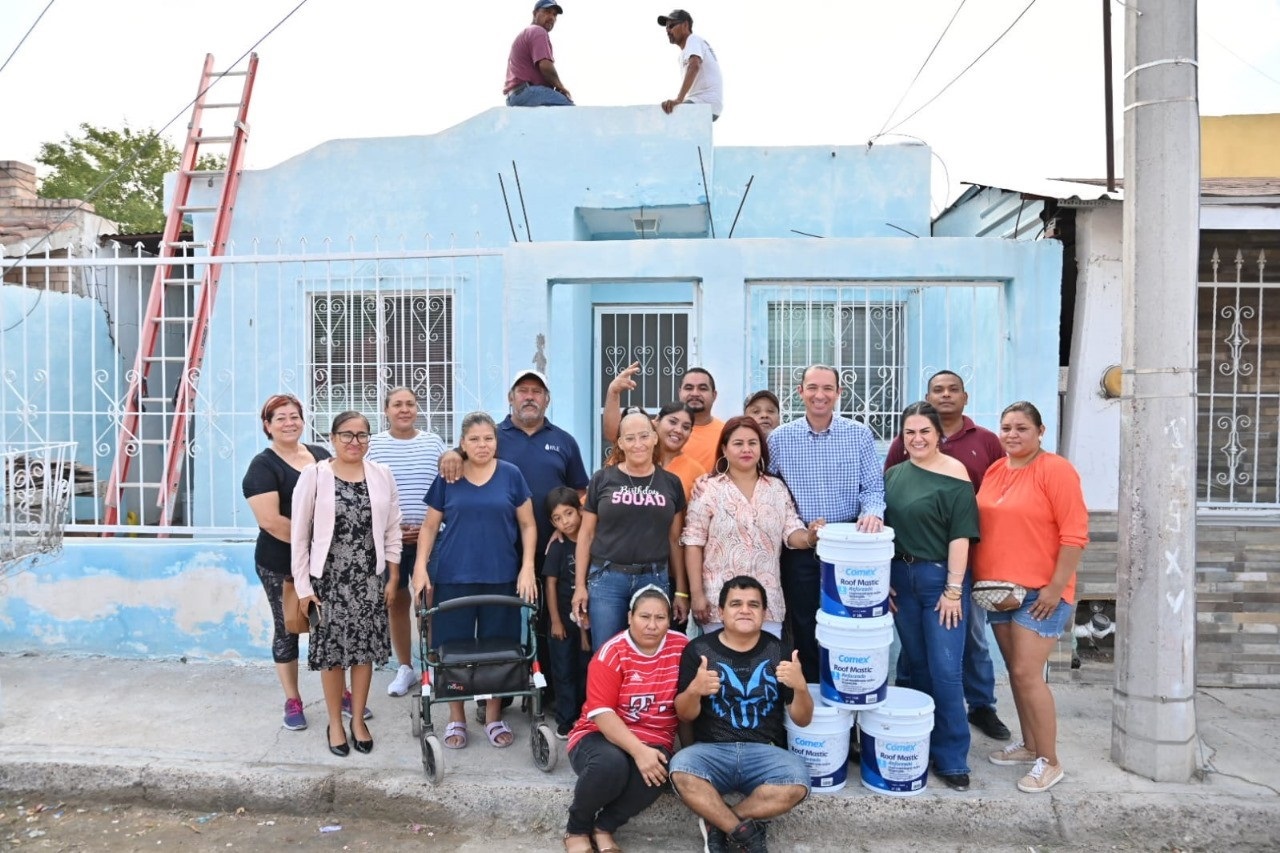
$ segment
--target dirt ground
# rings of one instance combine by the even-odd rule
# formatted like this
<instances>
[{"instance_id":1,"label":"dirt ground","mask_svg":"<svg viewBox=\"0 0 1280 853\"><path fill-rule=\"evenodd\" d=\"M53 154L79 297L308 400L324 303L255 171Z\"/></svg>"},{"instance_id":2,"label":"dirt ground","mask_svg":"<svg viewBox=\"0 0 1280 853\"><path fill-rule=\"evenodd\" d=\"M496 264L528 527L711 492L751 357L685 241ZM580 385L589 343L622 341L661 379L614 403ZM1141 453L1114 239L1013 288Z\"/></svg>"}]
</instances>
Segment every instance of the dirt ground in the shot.
<instances>
[{"instance_id":1,"label":"dirt ground","mask_svg":"<svg viewBox=\"0 0 1280 853\"><path fill-rule=\"evenodd\" d=\"M212 851L216 850L271 851L290 849L314 851L448 850L452 853L491 853L496 849L506 851L553 851L561 849L559 833L507 838L475 837L430 826L330 815L320 819L237 810L230 813L197 813L129 805L108 805L24 799L0 801L0 850L63 851ZM930 840L928 848L943 853L1065 853L1070 850L1183 853L1207 853L1207 848L1154 845L1138 840L1090 845L996 846ZM803 844L791 849L779 838L770 846L814 853L836 850L846 853L915 853L922 848L919 840L884 839L868 845L851 840L826 848ZM630 836L625 838L627 849L639 852L693 849L686 836L679 841Z\"/></svg>"},{"instance_id":2,"label":"dirt ground","mask_svg":"<svg viewBox=\"0 0 1280 853\"><path fill-rule=\"evenodd\" d=\"M0 802L0 849L43 851L131 851L232 849L246 851L297 849L325 851L466 849L465 839L429 826L330 816L320 819L281 815L256 814L242 809L232 813L197 813L132 806L116 806L55 802L41 803L30 800ZM544 845L529 846L514 842L506 849L545 849Z\"/></svg>"}]
</instances>

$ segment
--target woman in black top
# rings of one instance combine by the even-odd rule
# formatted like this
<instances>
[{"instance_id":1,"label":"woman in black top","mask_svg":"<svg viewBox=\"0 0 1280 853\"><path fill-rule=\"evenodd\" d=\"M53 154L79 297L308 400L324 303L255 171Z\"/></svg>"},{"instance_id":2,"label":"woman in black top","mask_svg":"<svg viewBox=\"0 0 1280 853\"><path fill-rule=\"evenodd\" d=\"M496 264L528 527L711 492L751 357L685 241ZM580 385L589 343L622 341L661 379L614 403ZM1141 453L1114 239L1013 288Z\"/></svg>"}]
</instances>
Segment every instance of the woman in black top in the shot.
<instances>
[{"instance_id":1,"label":"woman in black top","mask_svg":"<svg viewBox=\"0 0 1280 853\"><path fill-rule=\"evenodd\" d=\"M291 581L291 554L290 537L292 496L301 470L308 465L331 456L322 446L300 443L305 428L301 403L291 394L276 394L267 400L261 411L262 429L272 443L251 461L242 483L243 491L260 529L255 550L255 565L272 611L274 628L272 650L278 677L285 694L284 727L295 731L307 727L298 685L298 636L285 629L282 604L283 584Z\"/></svg>"}]
</instances>

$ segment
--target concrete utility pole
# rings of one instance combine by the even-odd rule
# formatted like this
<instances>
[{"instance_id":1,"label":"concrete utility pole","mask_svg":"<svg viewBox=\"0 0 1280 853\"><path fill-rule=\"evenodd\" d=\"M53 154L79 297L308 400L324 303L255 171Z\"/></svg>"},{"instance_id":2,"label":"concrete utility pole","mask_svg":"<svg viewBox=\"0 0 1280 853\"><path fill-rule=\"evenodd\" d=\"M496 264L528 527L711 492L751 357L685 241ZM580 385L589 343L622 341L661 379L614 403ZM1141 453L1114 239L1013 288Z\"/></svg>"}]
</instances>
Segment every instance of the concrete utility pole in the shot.
<instances>
[{"instance_id":1,"label":"concrete utility pole","mask_svg":"<svg viewBox=\"0 0 1280 853\"><path fill-rule=\"evenodd\" d=\"M1124 373L1121 412L1117 634L1111 757L1123 768L1158 781L1187 781L1196 769L1195 662L1196 382L1196 335L1200 153L1197 85L1196 0L1130 0L1126 3L1124 126L1123 313L1122 354Z\"/></svg>"}]
</instances>

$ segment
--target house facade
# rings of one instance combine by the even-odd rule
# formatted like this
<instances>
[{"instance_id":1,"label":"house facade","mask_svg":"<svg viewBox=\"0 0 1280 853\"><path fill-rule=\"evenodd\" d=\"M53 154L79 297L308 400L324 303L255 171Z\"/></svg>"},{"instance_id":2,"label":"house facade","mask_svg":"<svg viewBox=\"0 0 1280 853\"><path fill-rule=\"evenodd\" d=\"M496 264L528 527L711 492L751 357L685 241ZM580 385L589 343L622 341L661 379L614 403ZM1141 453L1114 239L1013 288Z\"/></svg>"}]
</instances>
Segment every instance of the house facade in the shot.
<instances>
[{"instance_id":1,"label":"house facade","mask_svg":"<svg viewBox=\"0 0 1280 853\"><path fill-rule=\"evenodd\" d=\"M974 417L988 424L1014 398L1041 401L1055 436L1063 248L1058 242L930 235L928 149L921 145L716 148L708 108L693 105L666 116L656 107L490 110L434 136L331 141L272 168L244 173L198 385L198 398L172 527L155 524L152 464L134 464L125 509L139 523L108 529L97 506L78 506L61 553L37 569L11 574L0 610L0 648L34 647L131 655L267 658L270 622L252 567L253 518L239 491L244 468L265 443L256 414L268 395L287 390L304 400L315 437L323 436L334 413L354 407L379 424L382 397L390 386L410 385L423 401L422 424L452 441L463 415L476 409L505 413L508 376L526 366L545 370L552 388L551 419L575 435L589 461L603 458L599 410L610 379L634 360L641 363L640 385L627 402L654 408L673 398L684 368L699 364L716 376L718 417L737 414L747 393L768 387L781 397L785 419L803 412L794 390L807 363L832 363L842 375L842 413L866 421L887 446L903 406L921 397L927 376L944 366L966 376ZM76 399L94 429L67 437L105 481L114 460L124 377L104 374L63 339L22 355L3 350L16 375L31 376L53 364L86 390ZM57 604L71 587L93 590L97 604ZM137 312L89 309L109 330ZM8 435L24 425L11 408L0 408ZM198 215L193 222L197 243L209 224ZM132 268L153 269L153 261L130 259Z\"/></svg>"}]
</instances>

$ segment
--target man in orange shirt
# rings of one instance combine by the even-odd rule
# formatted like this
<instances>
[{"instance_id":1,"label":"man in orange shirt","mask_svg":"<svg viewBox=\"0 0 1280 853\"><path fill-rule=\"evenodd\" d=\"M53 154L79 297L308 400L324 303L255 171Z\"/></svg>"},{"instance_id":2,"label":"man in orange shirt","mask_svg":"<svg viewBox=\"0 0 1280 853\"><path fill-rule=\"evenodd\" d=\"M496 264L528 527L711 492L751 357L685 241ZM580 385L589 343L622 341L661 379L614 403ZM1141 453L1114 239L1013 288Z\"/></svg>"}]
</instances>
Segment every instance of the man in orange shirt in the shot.
<instances>
[{"instance_id":1,"label":"man in orange shirt","mask_svg":"<svg viewBox=\"0 0 1280 853\"><path fill-rule=\"evenodd\" d=\"M694 415L691 435L683 449L683 454L699 464L709 473L713 470L716 450L724 423L711 415L711 409L717 397L714 378L705 368L693 367L687 369L681 380L677 398ZM623 391L635 390L636 384L633 376L640 371L640 362L634 362L616 376L607 388L602 427L604 440L608 442L616 441L621 417L621 395Z\"/></svg>"}]
</instances>

